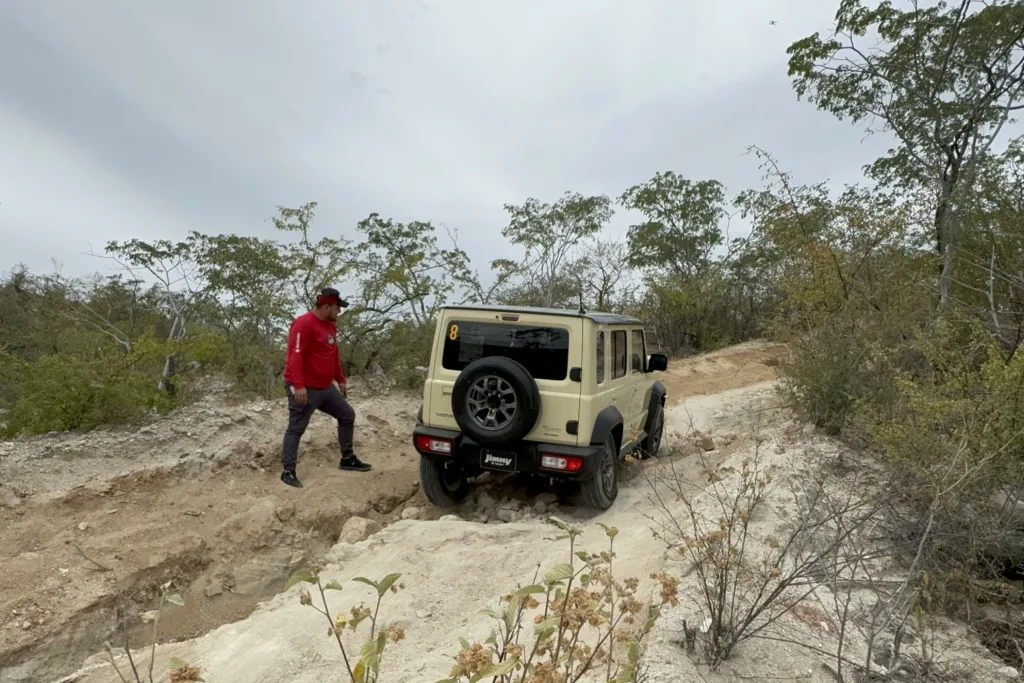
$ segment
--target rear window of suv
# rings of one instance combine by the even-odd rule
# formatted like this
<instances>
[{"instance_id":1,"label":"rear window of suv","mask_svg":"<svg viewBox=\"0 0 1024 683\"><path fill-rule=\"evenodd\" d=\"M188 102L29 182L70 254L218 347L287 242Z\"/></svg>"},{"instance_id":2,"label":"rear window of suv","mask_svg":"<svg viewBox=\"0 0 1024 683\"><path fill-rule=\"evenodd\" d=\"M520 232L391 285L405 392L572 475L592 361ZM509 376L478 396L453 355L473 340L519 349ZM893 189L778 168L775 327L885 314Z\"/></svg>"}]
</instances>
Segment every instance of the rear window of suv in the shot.
<instances>
[{"instance_id":1,"label":"rear window of suv","mask_svg":"<svg viewBox=\"0 0 1024 683\"><path fill-rule=\"evenodd\" d=\"M487 356L503 356L521 363L535 379L560 381L567 377L569 349L569 331L563 328L489 322L452 320L448 322L445 335L442 364L446 370L460 371L472 362Z\"/></svg>"}]
</instances>

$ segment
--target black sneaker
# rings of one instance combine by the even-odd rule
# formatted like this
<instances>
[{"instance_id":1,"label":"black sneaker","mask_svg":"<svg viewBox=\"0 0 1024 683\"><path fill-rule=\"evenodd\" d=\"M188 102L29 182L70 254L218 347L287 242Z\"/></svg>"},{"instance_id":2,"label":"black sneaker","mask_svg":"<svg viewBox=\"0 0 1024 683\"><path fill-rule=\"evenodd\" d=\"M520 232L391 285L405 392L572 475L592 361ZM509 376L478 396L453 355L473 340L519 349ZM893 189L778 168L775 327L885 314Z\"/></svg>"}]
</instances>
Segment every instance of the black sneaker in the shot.
<instances>
[{"instance_id":1,"label":"black sneaker","mask_svg":"<svg viewBox=\"0 0 1024 683\"><path fill-rule=\"evenodd\" d=\"M294 471L286 470L282 472L281 481L290 486L302 489L303 485Z\"/></svg>"},{"instance_id":2,"label":"black sneaker","mask_svg":"<svg viewBox=\"0 0 1024 683\"><path fill-rule=\"evenodd\" d=\"M360 461L355 455L342 457L339 464L339 469L343 470L364 472L371 470L371 465Z\"/></svg>"}]
</instances>

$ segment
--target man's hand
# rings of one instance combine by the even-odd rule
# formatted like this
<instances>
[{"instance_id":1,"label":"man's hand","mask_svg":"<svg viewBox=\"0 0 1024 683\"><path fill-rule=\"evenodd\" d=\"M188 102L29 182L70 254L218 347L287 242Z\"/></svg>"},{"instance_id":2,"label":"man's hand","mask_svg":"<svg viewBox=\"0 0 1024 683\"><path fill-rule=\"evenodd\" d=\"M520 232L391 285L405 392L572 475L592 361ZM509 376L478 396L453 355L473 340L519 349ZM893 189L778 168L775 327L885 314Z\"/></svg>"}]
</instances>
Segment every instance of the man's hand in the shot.
<instances>
[{"instance_id":1,"label":"man's hand","mask_svg":"<svg viewBox=\"0 0 1024 683\"><path fill-rule=\"evenodd\" d=\"M292 393L295 400L298 405L306 405L308 402L308 396L306 388L296 389L292 388Z\"/></svg>"},{"instance_id":2,"label":"man's hand","mask_svg":"<svg viewBox=\"0 0 1024 683\"><path fill-rule=\"evenodd\" d=\"M338 383L338 387L341 394L344 398L348 399L348 390L347 383Z\"/></svg>"}]
</instances>

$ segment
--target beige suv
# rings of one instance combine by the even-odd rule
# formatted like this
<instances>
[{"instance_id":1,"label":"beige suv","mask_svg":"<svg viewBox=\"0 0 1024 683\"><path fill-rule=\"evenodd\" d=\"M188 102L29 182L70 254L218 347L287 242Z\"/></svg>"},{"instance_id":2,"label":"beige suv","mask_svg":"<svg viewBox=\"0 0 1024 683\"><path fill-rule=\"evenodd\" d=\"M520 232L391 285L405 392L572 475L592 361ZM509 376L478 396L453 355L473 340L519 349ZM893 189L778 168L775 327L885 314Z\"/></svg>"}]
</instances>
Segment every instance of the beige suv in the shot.
<instances>
[{"instance_id":1,"label":"beige suv","mask_svg":"<svg viewBox=\"0 0 1024 683\"><path fill-rule=\"evenodd\" d=\"M647 458L657 453L663 436L666 389L659 377L667 368L667 357L661 353L649 354L641 320L616 314L551 309L480 306L451 306L441 309L413 443L421 457L420 481L427 498L438 507L451 507L467 496L468 480L488 470L578 481L588 507L607 510L618 496L618 463L631 452Z\"/></svg>"}]
</instances>

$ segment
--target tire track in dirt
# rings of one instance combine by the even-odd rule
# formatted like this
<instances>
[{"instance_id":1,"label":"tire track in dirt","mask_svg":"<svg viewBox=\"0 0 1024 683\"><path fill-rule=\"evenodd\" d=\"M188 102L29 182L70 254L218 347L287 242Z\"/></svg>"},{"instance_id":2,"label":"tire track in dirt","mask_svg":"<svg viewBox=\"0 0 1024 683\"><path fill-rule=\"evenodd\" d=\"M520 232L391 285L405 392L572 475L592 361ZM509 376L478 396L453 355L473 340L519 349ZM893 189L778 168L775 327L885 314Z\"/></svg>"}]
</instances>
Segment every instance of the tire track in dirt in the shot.
<instances>
[{"instance_id":1,"label":"tire track in dirt","mask_svg":"<svg viewBox=\"0 0 1024 683\"><path fill-rule=\"evenodd\" d=\"M281 436L287 419L283 401L226 405L210 400L136 430L104 430L84 435L58 435L0 443L0 478L7 493L0 508L0 682L48 681L73 671L114 634L115 610L123 597L132 613L148 609L161 584L171 580L187 604L161 618L161 641L190 638L249 615L261 600L279 591L297 552L316 560L337 542L346 519L356 515L385 525L397 519L407 504L427 508L419 496L415 456L408 437L415 422L416 396L354 397L358 411L356 444L362 457L374 465L372 473L339 472L336 435L329 417L315 416L301 446L299 472L306 486L298 491L278 481Z\"/></svg>"},{"instance_id":2,"label":"tire track in dirt","mask_svg":"<svg viewBox=\"0 0 1024 683\"><path fill-rule=\"evenodd\" d=\"M613 525L624 531L616 541L618 573L644 578L665 565L663 546L651 537L647 515L651 513L648 485L640 474L641 464L629 462L623 473L623 484L617 504L603 513L576 508L566 500L542 499L544 510L539 510L533 494L498 483L480 484L459 512L437 521L401 520L357 544L340 543L328 553L326 578L346 582L359 575L377 578L391 572L401 572L407 589L387 600L387 618L404 624L408 639L394 646L384 680L409 682L435 680L446 676L459 636L485 638L492 624L478 612L493 605L496 597L531 577L539 562L543 566L565 561L567 549L540 516L553 513L586 527L581 546L596 551L605 545L604 533L593 521ZM323 637L322 617L299 605L294 591L268 599L254 614L199 638L158 648L158 669L177 655L202 668L214 679L256 683L321 681L338 657L335 643ZM672 397L668 413L668 429L685 432L690 417L713 432L723 409L733 404L740 413L767 393L761 388L748 397L743 382L758 384L774 378L770 359L780 350L774 345L753 343L706 356L672 361L665 379ZM94 656L81 672L81 683L105 682L110 667ZM333 609L344 610L369 598L356 587L332 595ZM674 454L651 463L671 462L688 474L697 474L697 459ZM700 395L717 381L730 389L720 396ZM711 458L719 461L729 456L730 447L721 442ZM735 419L729 426L743 428Z\"/></svg>"}]
</instances>

